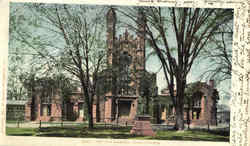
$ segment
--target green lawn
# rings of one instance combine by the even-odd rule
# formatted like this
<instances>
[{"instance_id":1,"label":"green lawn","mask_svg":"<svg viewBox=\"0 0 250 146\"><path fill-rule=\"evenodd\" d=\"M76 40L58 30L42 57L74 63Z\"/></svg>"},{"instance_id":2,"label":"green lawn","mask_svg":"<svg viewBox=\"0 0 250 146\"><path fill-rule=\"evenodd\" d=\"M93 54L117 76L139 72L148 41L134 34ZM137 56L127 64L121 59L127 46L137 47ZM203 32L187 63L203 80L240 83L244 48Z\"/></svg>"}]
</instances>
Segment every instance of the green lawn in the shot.
<instances>
[{"instance_id":1,"label":"green lawn","mask_svg":"<svg viewBox=\"0 0 250 146\"><path fill-rule=\"evenodd\" d=\"M170 131L157 131L156 135L155 137L145 136L139 136L131 135L130 132L131 127L112 127L106 128L102 126L98 126L97 128L90 130L88 128L80 126L51 127L43 128L40 129L36 128L12 128L8 127L6 128L7 134L7 135L20 136L27 136L60 137L68 137L91 138L101 138L124 139L139 139L144 140L148 139L163 140L181 140L204 141L222 141L229 142L229 135L219 131L212 131L210 132L198 130L193 130L183 131L181 132L169 130Z\"/></svg>"},{"instance_id":2,"label":"green lawn","mask_svg":"<svg viewBox=\"0 0 250 146\"><path fill-rule=\"evenodd\" d=\"M19 136L35 136L38 131L37 128L14 128L6 127L6 135Z\"/></svg>"}]
</instances>

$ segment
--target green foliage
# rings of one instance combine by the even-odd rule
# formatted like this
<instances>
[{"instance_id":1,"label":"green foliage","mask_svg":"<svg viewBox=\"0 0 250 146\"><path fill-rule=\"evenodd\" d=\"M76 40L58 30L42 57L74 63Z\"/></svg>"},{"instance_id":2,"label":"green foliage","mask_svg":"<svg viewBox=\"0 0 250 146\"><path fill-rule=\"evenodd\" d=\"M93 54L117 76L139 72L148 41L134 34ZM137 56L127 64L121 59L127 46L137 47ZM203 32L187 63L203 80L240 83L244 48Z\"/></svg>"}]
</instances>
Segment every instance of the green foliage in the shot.
<instances>
[{"instance_id":1,"label":"green foliage","mask_svg":"<svg viewBox=\"0 0 250 146\"><path fill-rule=\"evenodd\" d=\"M147 72L143 72L140 78L140 89L139 89L142 94L143 92L143 96L154 96L155 92L156 92L155 90L157 85L156 84L156 74L152 74Z\"/></svg>"},{"instance_id":2,"label":"green foliage","mask_svg":"<svg viewBox=\"0 0 250 146\"><path fill-rule=\"evenodd\" d=\"M62 74L57 75L57 74L51 77L38 77L34 75L36 74L30 74L26 73L21 75L20 78L22 81L23 85L28 91L33 92L32 89L36 92L40 92L41 93L45 96L52 96L55 92L59 90L59 92L62 98L65 99L69 98L69 97L75 89L75 86L69 78Z\"/></svg>"},{"instance_id":3,"label":"green foliage","mask_svg":"<svg viewBox=\"0 0 250 146\"><path fill-rule=\"evenodd\" d=\"M184 91L185 97L184 101L187 105L187 103L195 100L198 98L202 98L200 97L204 94L200 91L202 87L202 83L200 82L195 82L193 83L188 84L186 88L185 89L185 93Z\"/></svg>"}]
</instances>

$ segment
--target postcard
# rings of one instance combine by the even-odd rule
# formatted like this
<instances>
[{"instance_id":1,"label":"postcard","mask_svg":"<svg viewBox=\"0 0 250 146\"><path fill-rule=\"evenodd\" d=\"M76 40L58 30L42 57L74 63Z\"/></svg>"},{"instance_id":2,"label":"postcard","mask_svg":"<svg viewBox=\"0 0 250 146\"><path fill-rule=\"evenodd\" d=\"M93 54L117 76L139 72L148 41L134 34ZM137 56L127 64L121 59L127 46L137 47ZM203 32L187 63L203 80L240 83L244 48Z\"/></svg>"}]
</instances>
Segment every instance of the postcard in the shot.
<instances>
[{"instance_id":1,"label":"postcard","mask_svg":"<svg viewBox=\"0 0 250 146\"><path fill-rule=\"evenodd\" d=\"M139 145L192 145L196 144L215 145L243 145L248 143L249 122L248 117L249 103L249 68L248 29L249 18L248 3L235 1L133 1L129 2L121 1L90 1L13 1L0 1L6 14L0 17L2 23L0 28L2 32L0 42L2 48L1 52L1 118L0 122L1 144L6 145L28 145L39 144L76 145L85 144L96 145L100 144Z\"/></svg>"}]
</instances>

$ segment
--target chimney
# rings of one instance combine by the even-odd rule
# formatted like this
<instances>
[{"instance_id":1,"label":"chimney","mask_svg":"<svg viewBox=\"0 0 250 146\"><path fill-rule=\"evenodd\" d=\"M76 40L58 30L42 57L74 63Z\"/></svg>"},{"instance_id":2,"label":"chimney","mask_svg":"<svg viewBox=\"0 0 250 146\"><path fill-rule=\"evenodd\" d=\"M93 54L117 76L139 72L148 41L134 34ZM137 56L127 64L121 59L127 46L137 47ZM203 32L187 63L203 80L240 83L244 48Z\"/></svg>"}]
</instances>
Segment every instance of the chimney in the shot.
<instances>
[{"instance_id":1,"label":"chimney","mask_svg":"<svg viewBox=\"0 0 250 146\"><path fill-rule=\"evenodd\" d=\"M209 85L213 90L215 85L214 84L214 80L210 79L209 81Z\"/></svg>"}]
</instances>

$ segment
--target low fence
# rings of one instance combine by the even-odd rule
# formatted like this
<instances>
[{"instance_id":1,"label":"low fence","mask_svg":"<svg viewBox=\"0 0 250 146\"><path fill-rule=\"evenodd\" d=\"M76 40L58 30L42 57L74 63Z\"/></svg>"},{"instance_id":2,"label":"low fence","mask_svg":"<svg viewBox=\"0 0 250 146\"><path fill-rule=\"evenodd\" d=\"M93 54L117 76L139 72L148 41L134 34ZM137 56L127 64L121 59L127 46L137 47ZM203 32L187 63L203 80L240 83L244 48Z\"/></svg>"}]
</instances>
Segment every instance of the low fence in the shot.
<instances>
[{"instance_id":1,"label":"low fence","mask_svg":"<svg viewBox=\"0 0 250 146\"><path fill-rule=\"evenodd\" d=\"M75 122L69 121L51 122L33 121L30 122L17 120L18 121L7 121L6 125L7 127L24 128L37 128L54 127L66 127L83 126L88 126L88 122ZM127 123L123 123L123 124L115 122L97 122L99 123L94 123L94 126L108 128L128 127L133 126Z\"/></svg>"},{"instance_id":2,"label":"low fence","mask_svg":"<svg viewBox=\"0 0 250 146\"><path fill-rule=\"evenodd\" d=\"M14 121L7 121L7 127L23 128L25 127L36 128L55 127L63 127L72 126L70 127L79 126L83 126L87 127L89 125L88 124L87 120L83 121L66 121L62 119L62 121L52 121L48 122L38 121L34 121L28 122L21 119L18 119ZM96 120L94 117L93 122L94 120L94 124L95 128L97 126L107 128L111 128L128 127L132 127L134 123L133 124L133 120L129 119L123 119L121 118L117 120L118 119L110 118L100 119L100 122L96 122ZM167 121L161 122L158 124L155 123L156 120L152 118L151 121L153 130L157 131L158 130L170 130L174 129L174 119L170 119ZM200 126L194 125L195 126L190 125L190 129L209 129L207 130L221 129L225 131L228 131L229 129L229 124L226 124L222 125L220 124L216 126L211 126L210 124L209 128L207 125ZM187 124L185 124L186 129L187 128Z\"/></svg>"},{"instance_id":3,"label":"low fence","mask_svg":"<svg viewBox=\"0 0 250 146\"><path fill-rule=\"evenodd\" d=\"M18 128L39 128L39 129L51 127L65 128L70 127L88 127L88 123L86 122L72 122L68 121L54 122L44 122L40 121L38 122L29 122L17 121L15 122L7 123L7 127ZM134 125L125 124L113 123L104 122L100 122L102 123L96 123L95 122L94 127L97 127L105 129L111 129L130 128ZM227 133L229 133L230 127L227 125L220 125L216 126L210 126L209 130L206 126L202 126L190 127L190 129L196 130L217 131ZM162 124L151 124L153 130L156 131L165 131L172 130L174 129L174 125ZM185 129L187 129L187 125L185 125Z\"/></svg>"}]
</instances>

